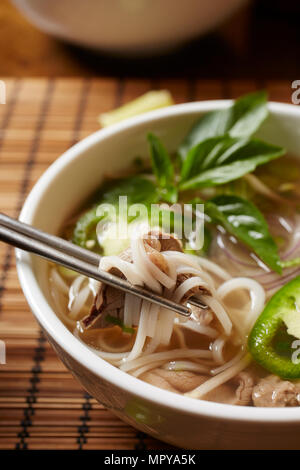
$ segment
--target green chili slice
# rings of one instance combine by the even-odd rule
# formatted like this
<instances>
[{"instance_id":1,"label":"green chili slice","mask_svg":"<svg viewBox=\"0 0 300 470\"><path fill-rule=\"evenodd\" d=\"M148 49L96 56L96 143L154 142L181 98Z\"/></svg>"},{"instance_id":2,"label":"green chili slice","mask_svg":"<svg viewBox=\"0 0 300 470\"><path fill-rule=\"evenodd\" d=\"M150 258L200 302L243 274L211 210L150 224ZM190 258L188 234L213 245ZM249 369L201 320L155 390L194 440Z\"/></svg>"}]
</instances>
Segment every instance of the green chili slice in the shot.
<instances>
[{"instance_id":1,"label":"green chili slice","mask_svg":"<svg viewBox=\"0 0 300 470\"><path fill-rule=\"evenodd\" d=\"M300 362L293 360L295 349L294 341L300 337L297 332L300 319L300 276L298 276L283 287L272 297L257 320L249 336L248 343L248 347L254 360L266 369L284 379L300 379Z\"/></svg>"}]
</instances>

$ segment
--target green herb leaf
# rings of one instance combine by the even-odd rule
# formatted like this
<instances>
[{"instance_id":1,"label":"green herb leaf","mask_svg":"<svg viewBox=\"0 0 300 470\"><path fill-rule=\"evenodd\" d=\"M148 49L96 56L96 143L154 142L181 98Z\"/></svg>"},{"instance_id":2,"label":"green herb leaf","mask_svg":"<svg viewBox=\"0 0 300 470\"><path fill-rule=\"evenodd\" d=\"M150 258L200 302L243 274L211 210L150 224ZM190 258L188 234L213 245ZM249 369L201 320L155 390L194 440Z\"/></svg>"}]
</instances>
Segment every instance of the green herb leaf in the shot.
<instances>
[{"instance_id":1,"label":"green herb leaf","mask_svg":"<svg viewBox=\"0 0 300 470\"><path fill-rule=\"evenodd\" d=\"M166 191L160 192L162 199L172 203L177 202L177 191L174 185L174 169L169 155L167 151L159 139L153 134L149 133L148 136L148 140L150 147L150 152L152 163L153 171L156 177L159 187Z\"/></svg>"},{"instance_id":2,"label":"green herb leaf","mask_svg":"<svg viewBox=\"0 0 300 470\"><path fill-rule=\"evenodd\" d=\"M259 256L261 260L276 272L281 273L282 270L278 253L278 249L271 235L267 224L262 213L258 210L254 204L239 197L232 195L220 195L205 203L205 212L215 223L219 223L231 234L244 243Z\"/></svg>"},{"instance_id":3,"label":"green herb leaf","mask_svg":"<svg viewBox=\"0 0 300 470\"><path fill-rule=\"evenodd\" d=\"M151 204L157 202L159 199L155 184L151 180L144 176L137 175L128 178L115 180L106 184L101 187L101 191L97 195L97 203L99 204L104 202L114 204L119 202L119 196L127 196L127 204L129 205L137 203Z\"/></svg>"},{"instance_id":4,"label":"green herb leaf","mask_svg":"<svg viewBox=\"0 0 300 470\"><path fill-rule=\"evenodd\" d=\"M135 332L136 331L132 328L125 325L120 318L115 317L109 314L108 313L105 317L106 322L111 324L119 326L121 328L123 332L130 334L134 334Z\"/></svg>"},{"instance_id":5,"label":"green herb leaf","mask_svg":"<svg viewBox=\"0 0 300 470\"><path fill-rule=\"evenodd\" d=\"M249 137L257 130L268 115L267 104L267 95L263 90L245 95L235 101L233 105L224 109L210 112L206 114L198 120L184 140L179 149L179 153L182 160L184 161L190 149L204 140L214 137L221 136L227 133L233 137Z\"/></svg>"},{"instance_id":6,"label":"green herb leaf","mask_svg":"<svg viewBox=\"0 0 300 470\"><path fill-rule=\"evenodd\" d=\"M250 140L234 138L227 135L219 137L208 139L191 149L182 167L180 189L183 190L214 186L230 182L250 172L254 171L257 166L268 162L283 155L285 152L284 148L269 144L257 139Z\"/></svg>"}]
</instances>

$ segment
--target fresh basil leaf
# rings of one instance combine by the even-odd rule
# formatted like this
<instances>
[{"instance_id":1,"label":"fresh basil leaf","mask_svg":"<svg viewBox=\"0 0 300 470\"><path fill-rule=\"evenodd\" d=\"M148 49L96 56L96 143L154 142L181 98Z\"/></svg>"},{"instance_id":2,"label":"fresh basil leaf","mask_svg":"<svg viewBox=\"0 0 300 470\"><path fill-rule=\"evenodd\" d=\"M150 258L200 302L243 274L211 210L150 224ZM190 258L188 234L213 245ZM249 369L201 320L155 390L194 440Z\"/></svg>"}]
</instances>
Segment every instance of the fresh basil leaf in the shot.
<instances>
[{"instance_id":1,"label":"fresh basil leaf","mask_svg":"<svg viewBox=\"0 0 300 470\"><path fill-rule=\"evenodd\" d=\"M157 202L159 198L157 192L155 184L151 180L144 176L136 175L128 178L115 180L111 182L108 182L102 186L96 197L97 204L104 203L102 202L114 204L119 202L119 196L127 196L127 204L129 205L137 203L143 203L148 204Z\"/></svg>"},{"instance_id":2,"label":"fresh basil leaf","mask_svg":"<svg viewBox=\"0 0 300 470\"><path fill-rule=\"evenodd\" d=\"M182 167L180 189L182 190L213 186L227 183L241 177L247 173L254 171L257 166L268 162L283 155L286 151L282 148L256 139L251 140L234 138L227 135L206 140L195 147L191 149Z\"/></svg>"},{"instance_id":3,"label":"fresh basil leaf","mask_svg":"<svg viewBox=\"0 0 300 470\"><path fill-rule=\"evenodd\" d=\"M190 149L204 140L214 137L221 136L227 133L233 137L249 137L257 130L268 115L267 104L267 95L263 90L245 95L235 101L233 105L227 108L210 112L206 114L198 120L184 140L179 149L179 154L182 160L185 160Z\"/></svg>"},{"instance_id":4,"label":"fresh basil leaf","mask_svg":"<svg viewBox=\"0 0 300 470\"><path fill-rule=\"evenodd\" d=\"M160 140L153 134L149 133L148 136L147 135L150 148L150 152L152 163L153 171L156 177L158 183L160 187L165 188L173 185L174 179L174 171L173 166L171 160L167 151Z\"/></svg>"},{"instance_id":5,"label":"fresh basil leaf","mask_svg":"<svg viewBox=\"0 0 300 470\"><path fill-rule=\"evenodd\" d=\"M254 204L237 196L231 195L220 195L210 200L205 203L205 213L211 218L213 222L221 224L228 232L247 245L253 252L257 254L262 261L276 272L281 273L282 270L278 253L278 249L269 231L269 229L264 217Z\"/></svg>"}]
</instances>

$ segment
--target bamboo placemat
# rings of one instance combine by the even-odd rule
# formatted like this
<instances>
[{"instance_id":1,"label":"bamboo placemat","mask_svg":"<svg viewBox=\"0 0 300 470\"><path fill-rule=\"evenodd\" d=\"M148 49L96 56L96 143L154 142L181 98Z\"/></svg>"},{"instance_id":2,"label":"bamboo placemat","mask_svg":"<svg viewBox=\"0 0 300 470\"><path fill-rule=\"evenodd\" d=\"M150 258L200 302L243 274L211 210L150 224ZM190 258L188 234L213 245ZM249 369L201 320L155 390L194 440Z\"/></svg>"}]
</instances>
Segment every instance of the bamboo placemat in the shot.
<instances>
[{"instance_id":1,"label":"bamboo placemat","mask_svg":"<svg viewBox=\"0 0 300 470\"><path fill-rule=\"evenodd\" d=\"M0 244L0 340L6 341L7 353L7 365L0 365L0 449L168 449L167 445L142 434L118 419L84 391L62 364L41 333L26 303L18 282L13 251L11 247ZM264 87L269 89L270 99L290 102L292 89L290 82L214 81L180 80L164 80L158 81L115 79L7 79L7 104L0 107L0 210L14 217L18 215L26 196L39 177L54 160L69 147L92 132L98 130L97 115L130 100L152 88L168 88L177 102L235 97L252 90Z\"/></svg>"}]
</instances>

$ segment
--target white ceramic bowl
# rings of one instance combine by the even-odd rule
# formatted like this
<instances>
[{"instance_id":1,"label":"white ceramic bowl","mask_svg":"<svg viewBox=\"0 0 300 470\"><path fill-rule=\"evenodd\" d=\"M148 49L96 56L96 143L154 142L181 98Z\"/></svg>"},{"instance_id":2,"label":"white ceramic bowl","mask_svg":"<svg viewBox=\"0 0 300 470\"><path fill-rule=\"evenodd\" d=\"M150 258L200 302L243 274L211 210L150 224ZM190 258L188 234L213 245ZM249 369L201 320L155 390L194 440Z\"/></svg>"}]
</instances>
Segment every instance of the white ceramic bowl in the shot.
<instances>
[{"instance_id":1,"label":"white ceramic bowl","mask_svg":"<svg viewBox=\"0 0 300 470\"><path fill-rule=\"evenodd\" d=\"M108 52L139 55L143 55L156 52L160 53L211 29L231 15L240 6L248 0L120 0L13 0L14 4L22 11L29 20L42 30L53 35L74 43Z\"/></svg>"},{"instance_id":2,"label":"white ceramic bowl","mask_svg":"<svg viewBox=\"0 0 300 470\"><path fill-rule=\"evenodd\" d=\"M22 289L35 316L58 355L67 367L91 395L121 418L141 430L157 438L184 448L201 449L256 448L299 448L300 408L258 408L226 405L186 398L145 383L117 369L98 357L70 333L55 314L49 292L46 263L37 257L17 250L17 267ZM68 215L101 183L102 174L127 167L133 156L147 154L146 134L149 130L160 136L170 151L174 151L190 126L201 113L228 106L230 101L211 101L174 106L142 115L93 134L70 149L47 170L34 187L26 201L21 214L21 220L55 234ZM259 133L272 143L284 145L295 155L300 155L300 107L276 103L270 103L271 116Z\"/></svg>"}]
</instances>

